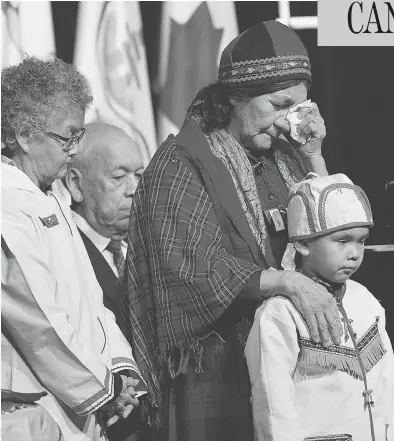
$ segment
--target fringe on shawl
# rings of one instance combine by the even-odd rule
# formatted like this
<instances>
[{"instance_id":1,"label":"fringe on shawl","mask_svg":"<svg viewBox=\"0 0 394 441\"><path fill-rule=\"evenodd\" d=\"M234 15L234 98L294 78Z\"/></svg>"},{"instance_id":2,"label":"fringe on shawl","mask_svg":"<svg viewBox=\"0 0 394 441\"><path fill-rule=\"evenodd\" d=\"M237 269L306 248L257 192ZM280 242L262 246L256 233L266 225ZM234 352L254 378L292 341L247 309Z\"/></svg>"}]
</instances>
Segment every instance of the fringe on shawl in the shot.
<instances>
[{"instance_id":1,"label":"fringe on shawl","mask_svg":"<svg viewBox=\"0 0 394 441\"><path fill-rule=\"evenodd\" d=\"M158 363L159 369L156 376L152 372L146 371L142 372L143 377L152 379L147 382L148 392L146 403L142 407L141 411L142 419L151 427L152 433L152 441L162 441L161 430L163 429L164 411L164 402L163 385L170 380L173 380L177 375L186 374L190 362L194 360L195 370L196 373L202 373L202 368L203 346L200 340L197 339L192 350L186 343L172 348L162 352L158 350L155 355Z\"/></svg>"},{"instance_id":2,"label":"fringe on shawl","mask_svg":"<svg viewBox=\"0 0 394 441\"><path fill-rule=\"evenodd\" d=\"M153 381L148 381L148 397L141 410L143 420L152 428L152 441L161 441L160 431L163 427L163 420L164 416L163 412L164 398L159 385L163 385L166 380L172 380L179 375L186 374L187 370L190 365L194 365L194 371L199 374L203 372L203 367L202 363L204 350L203 347L203 337L193 341L192 347L187 343L174 347L163 352L156 351L156 355L160 368L158 373L158 377L152 378L151 372L141 372L144 378L151 377ZM243 316L236 326L237 340L241 347L245 346L252 324L247 317ZM218 334L217 338L221 339ZM157 397L156 401L153 397Z\"/></svg>"},{"instance_id":3,"label":"fringe on shawl","mask_svg":"<svg viewBox=\"0 0 394 441\"><path fill-rule=\"evenodd\" d=\"M338 370L346 373L357 379L362 380L362 373L355 350L351 348L339 345L334 345L330 348L326 348L321 344L305 338L300 338L300 352L297 367L297 377L303 380L309 379L317 376L324 375L321 368L333 371ZM357 344L365 371L368 372L380 361L386 352L383 342L378 330L377 321L361 339Z\"/></svg>"}]
</instances>

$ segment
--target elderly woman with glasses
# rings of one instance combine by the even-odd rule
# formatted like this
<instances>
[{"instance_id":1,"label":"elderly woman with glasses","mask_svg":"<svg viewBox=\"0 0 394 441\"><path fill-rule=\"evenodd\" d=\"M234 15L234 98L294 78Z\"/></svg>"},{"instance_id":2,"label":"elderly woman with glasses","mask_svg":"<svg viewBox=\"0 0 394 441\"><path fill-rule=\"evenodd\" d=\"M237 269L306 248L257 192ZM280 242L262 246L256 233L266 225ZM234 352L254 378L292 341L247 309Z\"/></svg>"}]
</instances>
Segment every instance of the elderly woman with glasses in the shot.
<instances>
[{"instance_id":1,"label":"elderly woman with glasses","mask_svg":"<svg viewBox=\"0 0 394 441\"><path fill-rule=\"evenodd\" d=\"M138 402L134 388L138 382L139 374L130 346L117 326L113 314L103 306L102 292L68 207L63 204L50 189L54 180L65 176L67 167L77 152L77 145L83 137L85 111L92 99L87 81L73 66L60 60L44 61L34 58L26 58L21 64L4 69L2 73L1 90L2 145L3 149L2 170L2 388L11 391L19 399L22 394L35 394L40 397L38 403L46 409L57 424L65 441L101 439L102 433L97 421L105 428L128 415ZM24 434L17 439L35 439Z\"/></svg>"}]
</instances>

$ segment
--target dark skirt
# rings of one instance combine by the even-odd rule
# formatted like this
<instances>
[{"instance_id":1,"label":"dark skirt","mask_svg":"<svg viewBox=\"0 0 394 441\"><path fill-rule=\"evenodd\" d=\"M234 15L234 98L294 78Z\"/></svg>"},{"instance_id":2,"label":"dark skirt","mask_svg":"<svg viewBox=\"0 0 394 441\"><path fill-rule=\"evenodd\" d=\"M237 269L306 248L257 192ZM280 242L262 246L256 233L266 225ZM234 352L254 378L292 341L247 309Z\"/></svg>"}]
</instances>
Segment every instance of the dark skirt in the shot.
<instances>
[{"instance_id":1,"label":"dark skirt","mask_svg":"<svg viewBox=\"0 0 394 441\"><path fill-rule=\"evenodd\" d=\"M162 441L253 441L253 424L250 400L250 385L246 361L243 353L243 349L234 335L224 343L216 334L212 334L203 341L204 350L203 361L203 372L198 375L190 365L186 374L181 374L167 384L165 388L165 411Z\"/></svg>"}]
</instances>

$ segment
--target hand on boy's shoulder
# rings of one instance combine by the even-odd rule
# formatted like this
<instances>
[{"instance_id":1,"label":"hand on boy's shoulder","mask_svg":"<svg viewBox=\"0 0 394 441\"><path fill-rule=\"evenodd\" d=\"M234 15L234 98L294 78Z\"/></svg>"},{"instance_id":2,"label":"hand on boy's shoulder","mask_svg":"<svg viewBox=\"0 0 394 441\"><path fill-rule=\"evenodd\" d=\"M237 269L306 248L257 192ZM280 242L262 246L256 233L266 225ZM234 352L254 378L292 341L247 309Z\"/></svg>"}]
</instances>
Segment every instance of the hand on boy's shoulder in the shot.
<instances>
[{"instance_id":1,"label":"hand on boy's shoulder","mask_svg":"<svg viewBox=\"0 0 394 441\"><path fill-rule=\"evenodd\" d=\"M298 336L301 336L305 338L310 338L310 335L306 321L296 307L289 297L278 295L267 300L256 310L254 326L258 326L262 333L275 334L278 329L283 336L290 336L289 341L293 339L296 341Z\"/></svg>"},{"instance_id":2,"label":"hand on boy's shoulder","mask_svg":"<svg viewBox=\"0 0 394 441\"><path fill-rule=\"evenodd\" d=\"M333 343L340 344L342 332L342 328L339 314L334 297L321 285L301 273L293 271L278 271L281 275L281 280L279 284L276 293L290 298L296 309L300 312L307 324L313 341L317 343L320 342L327 347Z\"/></svg>"},{"instance_id":3,"label":"hand on boy's shoulder","mask_svg":"<svg viewBox=\"0 0 394 441\"><path fill-rule=\"evenodd\" d=\"M292 301L290 297L282 295L277 295L266 300L256 311L255 320L260 320L261 325L264 321L268 320L280 322L286 325L299 321L299 319L303 320L302 315L298 310L296 306Z\"/></svg>"}]
</instances>

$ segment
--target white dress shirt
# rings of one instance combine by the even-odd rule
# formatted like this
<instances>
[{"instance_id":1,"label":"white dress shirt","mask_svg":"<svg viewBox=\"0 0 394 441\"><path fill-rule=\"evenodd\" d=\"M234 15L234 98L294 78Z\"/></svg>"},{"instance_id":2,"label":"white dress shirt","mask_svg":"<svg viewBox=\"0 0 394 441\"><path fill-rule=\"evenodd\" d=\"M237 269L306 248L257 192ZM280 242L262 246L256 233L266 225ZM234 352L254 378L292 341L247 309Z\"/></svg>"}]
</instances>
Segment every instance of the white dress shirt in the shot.
<instances>
[{"instance_id":1,"label":"white dress shirt","mask_svg":"<svg viewBox=\"0 0 394 441\"><path fill-rule=\"evenodd\" d=\"M119 274L113 259L113 254L106 249L111 239L103 236L96 232L88 223L84 218L77 213L73 211L73 219L78 228L87 236L100 252L108 263L111 268L116 276L119 277ZM126 258L127 248L127 244L122 239L121 244L121 248L124 255Z\"/></svg>"}]
</instances>

